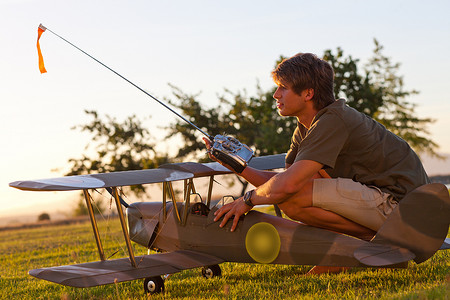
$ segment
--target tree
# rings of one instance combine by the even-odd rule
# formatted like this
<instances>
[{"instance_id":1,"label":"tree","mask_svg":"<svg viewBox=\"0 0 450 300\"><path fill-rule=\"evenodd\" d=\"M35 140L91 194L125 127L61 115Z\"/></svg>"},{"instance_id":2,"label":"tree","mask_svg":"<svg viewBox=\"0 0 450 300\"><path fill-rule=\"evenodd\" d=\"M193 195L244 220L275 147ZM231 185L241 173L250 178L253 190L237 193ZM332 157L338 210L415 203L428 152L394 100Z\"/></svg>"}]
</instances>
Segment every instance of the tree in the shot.
<instances>
[{"instance_id":1,"label":"tree","mask_svg":"<svg viewBox=\"0 0 450 300\"><path fill-rule=\"evenodd\" d=\"M334 85L334 90L335 96L345 98L348 105L365 114L373 118L378 109L383 105L382 92L381 88L376 88L370 81L369 74L360 75L358 68L359 59L354 59L352 56L344 57L344 53L342 49L338 47L335 54L333 54L332 50L326 50L322 58L331 64L335 72Z\"/></svg>"},{"instance_id":2,"label":"tree","mask_svg":"<svg viewBox=\"0 0 450 300\"><path fill-rule=\"evenodd\" d=\"M426 152L436 155L437 144L425 136L428 134L427 126L434 121L429 118L421 118L416 115L415 105L405 100L409 97L418 93L414 90L409 91L404 89L402 76L397 75L400 65L391 63L391 59L382 54L383 47L374 39L375 48L372 56L362 69L359 66L359 60L349 56L344 56L344 51L339 47L335 53L331 50L325 50L323 57L333 66L335 73L335 80L334 91L336 96L346 98L349 105L378 121L391 131L406 140L418 153ZM257 85L257 94L249 98L244 91L233 93L225 89L225 95L219 96L219 105L214 108L206 108L196 99L198 95L189 95L172 86L175 99L171 103L181 111L192 122L211 135L226 133L235 136L242 142L254 148L256 155L266 155L284 152L288 149L291 135L296 125L296 119L281 117L277 114L275 103L272 97L275 87L263 92ZM185 122L178 120L168 127L170 137L180 134L186 143L180 147L177 157L182 158L190 156L196 157L203 162L208 158L204 153L204 145L201 139L201 134ZM281 61L282 56L277 63Z\"/></svg>"},{"instance_id":3,"label":"tree","mask_svg":"<svg viewBox=\"0 0 450 300\"><path fill-rule=\"evenodd\" d=\"M370 77L373 87L382 91L383 103L373 117L391 131L404 139L419 153L426 152L434 156L438 156L437 152L438 145L426 136L430 135L427 126L435 121L430 118L422 118L418 117L415 111L416 105L406 100L409 96L420 93L415 90L406 91L404 89L402 76L397 75L400 65L399 63L393 64L390 59L382 54L383 46L380 45L377 40L374 40L375 44L374 54L365 67L366 72Z\"/></svg>"},{"instance_id":4,"label":"tree","mask_svg":"<svg viewBox=\"0 0 450 300\"><path fill-rule=\"evenodd\" d=\"M216 107L207 109L197 100L198 94L190 95L185 93L175 86L171 85L172 91L176 101L169 100L169 103L180 110L182 115L191 122L210 135L222 134L224 132L228 132L237 133L233 128L229 128L230 122L229 118L226 116L221 103ZM205 146L201 139L204 135L202 134L192 126L180 119L166 127L168 131L167 139L180 134L184 142L179 148L176 158L183 158L191 156L202 162L209 160L205 152Z\"/></svg>"},{"instance_id":5,"label":"tree","mask_svg":"<svg viewBox=\"0 0 450 300\"><path fill-rule=\"evenodd\" d=\"M87 206L85 200L81 197L77 202L73 210L73 216L84 216L89 214ZM94 202L93 207L94 214L102 214L105 210L105 205L103 201L99 200Z\"/></svg>"},{"instance_id":6,"label":"tree","mask_svg":"<svg viewBox=\"0 0 450 300\"><path fill-rule=\"evenodd\" d=\"M256 156L281 153L285 152L289 146L289 141L297 123L294 118L287 118L279 116L276 109L276 104L272 97L274 89L264 92L258 85L256 97L248 97L245 92L234 93L225 89L225 94L219 97L219 106L212 108L206 108L196 99L196 95L185 94L178 88L172 86L173 91L176 101L169 102L174 106L182 111L182 115L210 135L222 134L233 135L242 142L254 148ZM169 138L180 134L185 142L179 149L177 157L183 158L189 155L197 156L200 161L204 161L209 158L204 153L205 146L201 140L202 134L190 125L181 120L167 126Z\"/></svg>"},{"instance_id":7,"label":"tree","mask_svg":"<svg viewBox=\"0 0 450 300\"><path fill-rule=\"evenodd\" d=\"M158 154L154 149L154 145L150 143L151 138L150 133L147 129L143 127L142 121L133 115L125 119L122 123L118 122L115 118L105 115L105 120L101 119L96 111L84 111L94 119L87 124L74 126L72 129L78 129L84 132L89 132L92 136L92 143L88 143L85 149L90 154L85 154L80 158L72 158L68 160L71 165L71 170L65 175L74 175L132 170L156 168L160 165L169 161L167 154ZM132 192L138 196L145 192L145 187L141 185L130 187Z\"/></svg>"},{"instance_id":8,"label":"tree","mask_svg":"<svg viewBox=\"0 0 450 300\"><path fill-rule=\"evenodd\" d=\"M392 63L390 58L382 54L383 48L375 38L375 48L372 56L363 67L363 74L359 73L358 66L359 60L351 58L353 56L344 57L342 49L338 48L335 55L331 50L325 50L324 57L333 67L335 71L335 95L346 98L349 105L373 118L382 124L388 129L408 142L415 151L419 153L426 152L434 156L438 156L437 152L438 145L426 136L430 134L427 128L434 120L430 118L419 118L415 111L416 105L407 101L408 97L419 93L415 90L405 90L402 77L397 74L400 67L400 63Z\"/></svg>"},{"instance_id":9,"label":"tree","mask_svg":"<svg viewBox=\"0 0 450 300\"><path fill-rule=\"evenodd\" d=\"M41 213L38 217L38 222L45 221L50 221L50 215L47 213Z\"/></svg>"},{"instance_id":10,"label":"tree","mask_svg":"<svg viewBox=\"0 0 450 300\"><path fill-rule=\"evenodd\" d=\"M184 93L178 88L171 86L176 100L170 103L181 110L183 116L210 135L225 134L234 136L254 149L257 156L274 154L286 152L289 146L289 142L297 123L294 118L285 118L278 115L275 102L272 97L274 89L264 92L258 85L256 97L248 97L245 92L234 93L225 89L225 94L219 97L219 105L214 108L204 108L196 98L199 95L191 95ZM184 121L178 120L167 128L169 132L168 138L180 134L185 142L179 149L177 158L182 158L190 156L196 157L200 162L210 160L205 153L205 146L201 139L202 134ZM242 194L245 190L248 183L237 177L242 184Z\"/></svg>"}]
</instances>

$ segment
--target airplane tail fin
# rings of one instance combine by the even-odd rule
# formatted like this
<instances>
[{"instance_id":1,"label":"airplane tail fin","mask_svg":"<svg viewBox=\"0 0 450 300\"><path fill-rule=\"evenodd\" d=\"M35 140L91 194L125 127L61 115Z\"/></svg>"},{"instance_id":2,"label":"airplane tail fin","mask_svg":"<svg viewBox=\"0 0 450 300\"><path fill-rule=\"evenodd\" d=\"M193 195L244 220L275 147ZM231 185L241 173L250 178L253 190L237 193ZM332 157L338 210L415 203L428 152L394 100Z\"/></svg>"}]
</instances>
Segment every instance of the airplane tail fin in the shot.
<instances>
[{"instance_id":1,"label":"airplane tail fin","mask_svg":"<svg viewBox=\"0 0 450 300\"><path fill-rule=\"evenodd\" d=\"M415 256L414 262L420 263L431 257L443 244L449 230L450 218L450 198L448 189L442 184L437 183L433 183L419 187L408 194L403 198L371 241L370 243L395 246L411 251Z\"/></svg>"}]
</instances>

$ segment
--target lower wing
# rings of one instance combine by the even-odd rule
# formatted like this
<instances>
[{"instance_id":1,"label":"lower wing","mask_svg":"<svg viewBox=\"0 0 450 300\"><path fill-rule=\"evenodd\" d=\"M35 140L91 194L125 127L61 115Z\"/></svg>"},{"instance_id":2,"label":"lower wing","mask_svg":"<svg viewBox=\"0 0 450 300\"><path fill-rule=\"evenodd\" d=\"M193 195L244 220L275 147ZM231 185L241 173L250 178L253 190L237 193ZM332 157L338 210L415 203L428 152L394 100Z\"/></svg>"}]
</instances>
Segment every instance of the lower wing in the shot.
<instances>
[{"instance_id":1,"label":"lower wing","mask_svg":"<svg viewBox=\"0 0 450 300\"><path fill-rule=\"evenodd\" d=\"M185 250L181 250L168 253L164 253L140 256L136 256L137 267L133 267L128 258L100 261L78 264L37 269L29 271L29 274L37 278L68 286L77 287L90 287L127 281L166 274L176 273L186 269L222 263L222 259L209 255L193 251Z\"/></svg>"}]
</instances>

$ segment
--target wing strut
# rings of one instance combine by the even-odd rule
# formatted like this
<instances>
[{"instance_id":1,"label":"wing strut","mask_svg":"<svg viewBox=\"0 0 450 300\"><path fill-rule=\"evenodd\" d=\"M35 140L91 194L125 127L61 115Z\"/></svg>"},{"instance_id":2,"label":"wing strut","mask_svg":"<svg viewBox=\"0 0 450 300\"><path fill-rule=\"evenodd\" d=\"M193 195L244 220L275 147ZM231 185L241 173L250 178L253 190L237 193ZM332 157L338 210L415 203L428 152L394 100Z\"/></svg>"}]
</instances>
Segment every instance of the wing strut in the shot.
<instances>
[{"instance_id":1,"label":"wing strut","mask_svg":"<svg viewBox=\"0 0 450 300\"><path fill-rule=\"evenodd\" d=\"M120 202L125 208L128 208L129 207L128 203L125 202L121 196L119 196ZM112 197L113 195L113 193L112 188L108 187L105 188Z\"/></svg>"},{"instance_id":2,"label":"wing strut","mask_svg":"<svg viewBox=\"0 0 450 300\"><path fill-rule=\"evenodd\" d=\"M207 207L210 208L212 194L214 179L214 175L212 175L211 174L210 179L208 190L207 203Z\"/></svg>"},{"instance_id":3,"label":"wing strut","mask_svg":"<svg viewBox=\"0 0 450 300\"><path fill-rule=\"evenodd\" d=\"M172 182L165 182L166 186L168 189L170 193L174 209L179 223L181 223L181 219L180 214L178 210L178 206L177 205L175 193L173 187Z\"/></svg>"},{"instance_id":4,"label":"wing strut","mask_svg":"<svg viewBox=\"0 0 450 300\"><path fill-rule=\"evenodd\" d=\"M129 254L130 261L132 266L134 267L138 266L136 264L134 253L131 245L131 241L128 233L126 224L124 216L121 205L120 198L117 188L118 187L113 187L112 189L120 221L122 228L123 233L126 244Z\"/></svg>"},{"instance_id":5,"label":"wing strut","mask_svg":"<svg viewBox=\"0 0 450 300\"><path fill-rule=\"evenodd\" d=\"M163 220L165 223L167 216L167 186L166 188L167 183L165 182L163 182L163 189L162 187L163 193L162 197L163 199Z\"/></svg>"},{"instance_id":6,"label":"wing strut","mask_svg":"<svg viewBox=\"0 0 450 300\"><path fill-rule=\"evenodd\" d=\"M195 187L192 178L185 180L184 184L184 188L185 194L184 192L185 197L184 202L183 219L181 224L184 226L186 224L189 206L190 206L190 197L191 193L196 193Z\"/></svg>"},{"instance_id":7,"label":"wing strut","mask_svg":"<svg viewBox=\"0 0 450 300\"><path fill-rule=\"evenodd\" d=\"M102 261L106 260L105 259L104 251L102 245L96 220L92 205L91 200L92 199L87 189L84 189L83 191L88 211L90 217L91 223L99 254L101 262Z\"/></svg>"}]
</instances>

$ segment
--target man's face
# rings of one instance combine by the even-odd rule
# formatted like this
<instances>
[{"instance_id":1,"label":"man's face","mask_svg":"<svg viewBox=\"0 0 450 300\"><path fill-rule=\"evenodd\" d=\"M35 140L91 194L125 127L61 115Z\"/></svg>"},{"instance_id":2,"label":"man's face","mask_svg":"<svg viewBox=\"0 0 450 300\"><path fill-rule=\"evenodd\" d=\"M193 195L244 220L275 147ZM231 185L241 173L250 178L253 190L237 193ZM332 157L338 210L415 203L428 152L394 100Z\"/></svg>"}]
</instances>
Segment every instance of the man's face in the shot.
<instances>
[{"instance_id":1,"label":"man's face","mask_svg":"<svg viewBox=\"0 0 450 300\"><path fill-rule=\"evenodd\" d=\"M307 91L302 91L300 95L296 94L291 88L289 84L278 83L278 87L273 96L273 98L277 100L276 103L279 115L282 116L288 116L299 117L306 108L306 99L305 99Z\"/></svg>"}]
</instances>

